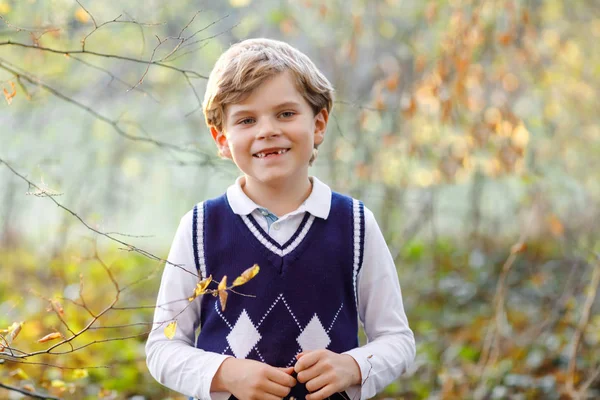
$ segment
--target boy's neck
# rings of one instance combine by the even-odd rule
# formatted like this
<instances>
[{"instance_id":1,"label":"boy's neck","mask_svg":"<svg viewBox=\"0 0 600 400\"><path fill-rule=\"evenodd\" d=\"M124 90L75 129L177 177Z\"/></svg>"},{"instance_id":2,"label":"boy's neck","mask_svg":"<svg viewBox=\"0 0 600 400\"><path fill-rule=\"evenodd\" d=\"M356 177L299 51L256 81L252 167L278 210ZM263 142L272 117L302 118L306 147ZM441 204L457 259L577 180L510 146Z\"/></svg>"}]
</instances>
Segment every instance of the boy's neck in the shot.
<instances>
[{"instance_id":1,"label":"boy's neck","mask_svg":"<svg viewBox=\"0 0 600 400\"><path fill-rule=\"evenodd\" d=\"M312 190L312 181L306 176L298 180L291 180L274 185L267 185L246 176L242 182L242 189L247 196L258 205L267 209L278 217L280 217L297 209L308 197Z\"/></svg>"}]
</instances>

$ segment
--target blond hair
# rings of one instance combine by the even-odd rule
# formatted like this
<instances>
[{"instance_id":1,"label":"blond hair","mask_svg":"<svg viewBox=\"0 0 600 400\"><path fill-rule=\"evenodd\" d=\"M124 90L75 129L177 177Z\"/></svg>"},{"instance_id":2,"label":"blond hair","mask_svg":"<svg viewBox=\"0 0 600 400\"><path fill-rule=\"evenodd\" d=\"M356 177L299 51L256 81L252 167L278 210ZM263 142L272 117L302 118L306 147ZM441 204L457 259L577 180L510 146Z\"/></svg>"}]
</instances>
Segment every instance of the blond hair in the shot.
<instances>
[{"instance_id":1,"label":"blond hair","mask_svg":"<svg viewBox=\"0 0 600 400\"><path fill-rule=\"evenodd\" d=\"M315 115L325 108L329 114L333 105L333 87L327 79L307 56L287 43L270 39L258 38L245 40L232 46L219 57L209 77L203 103L203 110L207 125L220 131L224 129L225 106L243 101L252 91L266 80L285 71L291 71L296 88L311 107ZM316 145L310 163L316 158Z\"/></svg>"}]
</instances>

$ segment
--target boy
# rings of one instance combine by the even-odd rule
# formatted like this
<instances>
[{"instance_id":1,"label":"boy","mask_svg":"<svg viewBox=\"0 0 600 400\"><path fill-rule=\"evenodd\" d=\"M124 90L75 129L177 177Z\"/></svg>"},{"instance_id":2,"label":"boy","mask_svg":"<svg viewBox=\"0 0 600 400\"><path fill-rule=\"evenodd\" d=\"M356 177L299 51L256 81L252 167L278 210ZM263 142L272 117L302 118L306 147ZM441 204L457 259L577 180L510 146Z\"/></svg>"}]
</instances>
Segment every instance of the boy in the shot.
<instances>
[{"instance_id":1,"label":"boy","mask_svg":"<svg viewBox=\"0 0 600 400\"><path fill-rule=\"evenodd\" d=\"M316 400L331 398L359 399L372 397L407 369L416 354L413 334L407 322L394 263L372 213L358 201L331 191L326 185L307 172L324 137L332 102L332 86L308 57L286 43L265 39L250 39L232 46L220 57L210 75L203 105L206 121L221 156L232 159L243 175L220 197L199 204L182 218L167 260L181 267L165 266L154 316L155 329L150 333L146 347L148 368L155 379L169 388L200 399L273 399L290 398ZM261 266L259 275L230 293L224 309L217 297L203 296L187 302L199 279L211 276L218 282L226 275L232 280L253 264ZM175 335L170 341L160 328L173 319L178 323ZM358 347L358 316L363 324L369 343ZM196 340L196 328L201 328Z\"/></svg>"}]
</instances>

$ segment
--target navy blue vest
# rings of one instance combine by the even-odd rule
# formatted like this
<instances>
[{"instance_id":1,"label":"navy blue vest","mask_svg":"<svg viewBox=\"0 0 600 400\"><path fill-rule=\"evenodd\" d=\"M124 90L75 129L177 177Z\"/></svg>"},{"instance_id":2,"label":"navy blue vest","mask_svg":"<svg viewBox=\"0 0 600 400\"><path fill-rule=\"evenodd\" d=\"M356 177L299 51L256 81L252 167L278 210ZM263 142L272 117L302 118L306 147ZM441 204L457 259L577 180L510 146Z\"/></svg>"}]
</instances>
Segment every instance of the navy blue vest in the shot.
<instances>
[{"instance_id":1,"label":"navy blue vest","mask_svg":"<svg viewBox=\"0 0 600 400\"><path fill-rule=\"evenodd\" d=\"M241 216L233 212L225 195L205 202L193 208L193 240L196 265L199 274L204 277L211 275L218 283L225 274L228 278L228 285L245 270L255 264L260 265L260 271L254 279L234 290L245 295L229 292L225 311L221 310L219 299L208 294L201 299L201 330L195 346L208 351L261 361L277 367L289 367L296 363L295 357L299 352L326 348L338 354L358 346L357 292L356 279L362 264L364 241L364 208L362 203L349 197L333 192L329 217L325 220L306 214L298 229L288 242L281 246L265 233L251 215ZM302 400L307 393L303 384L297 384L289 395Z\"/></svg>"}]
</instances>

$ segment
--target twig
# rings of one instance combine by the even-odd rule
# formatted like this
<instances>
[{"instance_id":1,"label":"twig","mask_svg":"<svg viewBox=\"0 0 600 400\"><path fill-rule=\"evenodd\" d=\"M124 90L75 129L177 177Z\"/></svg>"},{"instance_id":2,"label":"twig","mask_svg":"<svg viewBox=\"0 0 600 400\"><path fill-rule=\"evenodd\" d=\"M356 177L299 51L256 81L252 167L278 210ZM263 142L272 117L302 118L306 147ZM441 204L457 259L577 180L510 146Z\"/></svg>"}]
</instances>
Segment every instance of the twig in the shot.
<instances>
[{"instance_id":1,"label":"twig","mask_svg":"<svg viewBox=\"0 0 600 400\"><path fill-rule=\"evenodd\" d=\"M2 59L0 59L0 68L4 69L9 72L26 80L31 83L41 87L63 100L75 105L91 114L97 119L109 124L120 136L133 141L147 142L162 148L166 148L182 152L205 156L201 153L197 151L184 148L176 145L149 138L130 135L118 126L118 122L110 119L104 116L87 106L82 104L75 100L61 93L57 90L42 82L37 78L28 76L22 72L16 70L16 67Z\"/></svg>"},{"instance_id":2,"label":"twig","mask_svg":"<svg viewBox=\"0 0 600 400\"><path fill-rule=\"evenodd\" d=\"M149 252L127 243L94 228L82 219L78 214L61 204L54 197L46 196L60 208L69 213L77 219L88 229L96 233L97 234L122 245L130 251L136 252L150 259L168 264L181 269L194 277L199 278L198 275L184 268L180 265L169 262L169 261L156 256ZM17 176L26 182L31 186L40 189L39 187L21 174L16 171L13 167L0 157L0 163L5 165L9 169Z\"/></svg>"},{"instance_id":3,"label":"twig","mask_svg":"<svg viewBox=\"0 0 600 400\"><path fill-rule=\"evenodd\" d=\"M12 391L17 392L32 398L41 399L60 400L60 398L48 395L46 395L40 394L36 392L32 392L16 387L4 384L0 382L0 388L4 388L10 391Z\"/></svg>"},{"instance_id":4,"label":"twig","mask_svg":"<svg viewBox=\"0 0 600 400\"><path fill-rule=\"evenodd\" d=\"M570 359L568 367L566 387L566 391L571 394L574 394L576 398L580 397L587 388L585 385L578 391L576 391L575 386L576 361L578 348L582 337L589 322L590 312L595 300L598 288L600 284L600 262L596 261L592 274L590 286L585 302L583 306L582 313L578 326L573 336L573 344L571 350Z\"/></svg>"},{"instance_id":5,"label":"twig","mask_svg":"<svg viewBox=\"0 0 600 400\"><path fill-rule=\"evenodd\" d=\"M39 46L24 44L26 43L14 42L9 40L4 42L0 42L0 46L15 46L34 49L63 55L82 54L86 54L96 56L98 57L111 58L144 64L148 64L149 61L137 59L135 58L86 50L61 50ZM176 71L180 73L188 75L193 78L204 79L208 79L208 77L206 76L191 70L187 70L175 67L161 62L153 61L152 64Z\"/></svg>"}]
</instances>

